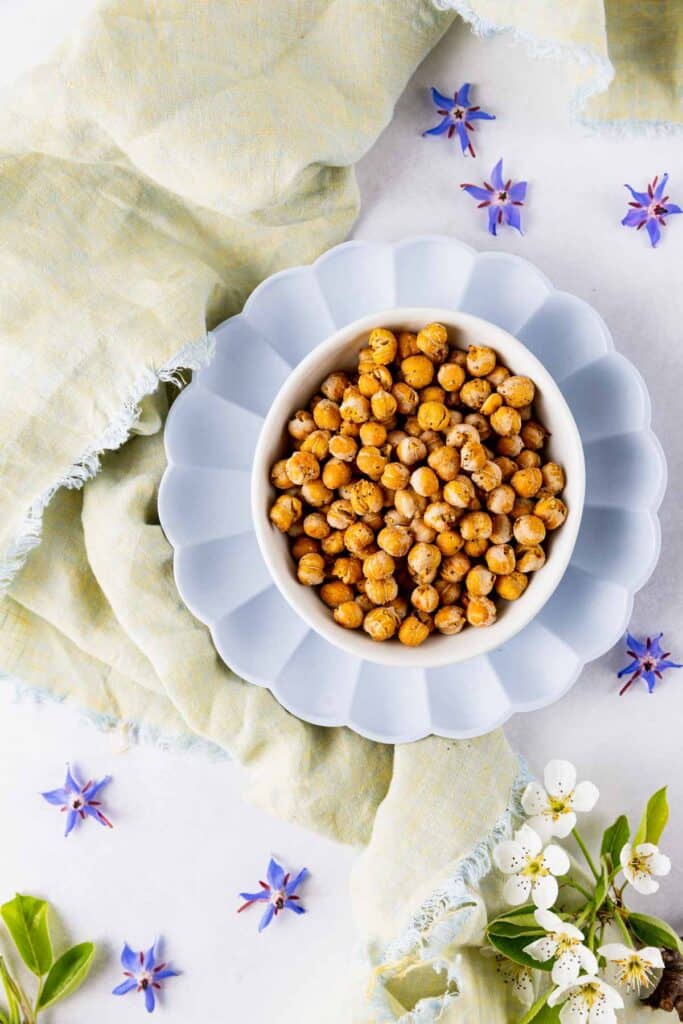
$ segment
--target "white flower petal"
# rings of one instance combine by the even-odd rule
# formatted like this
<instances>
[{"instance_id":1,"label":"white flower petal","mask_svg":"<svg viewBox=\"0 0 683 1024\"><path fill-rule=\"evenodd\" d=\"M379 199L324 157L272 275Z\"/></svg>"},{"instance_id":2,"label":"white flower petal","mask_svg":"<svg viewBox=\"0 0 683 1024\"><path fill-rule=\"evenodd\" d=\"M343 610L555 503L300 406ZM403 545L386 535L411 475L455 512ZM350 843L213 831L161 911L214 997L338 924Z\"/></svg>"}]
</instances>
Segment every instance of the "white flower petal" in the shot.
<instances>
[{"instance_id":1,"label":"white flower petal","mask_svg":"<svg viewBox=\"0 0 683 1024\"><path fill-rule=\"evenodd\" d=\"M651 856L650 866L653 873L658 876L667 876L671 870L671 861L669 857L658 852Z\"/></svg>"},{"instance_id":2,"label":"white flower petal","mask_svg":"<svg viewBox=\"0 0 683 1024\"><path fill-rule=\"evenodd\" d=\"M537 907L544 909L550 908L556 901L558 894L558 883L552 875L537 877L534 881L532 887L532 900Z\"/></svg>"},{"instance_id":3,"label":"white flower petal","mask_svg":"<svg viewBox=\"0 0 683 1024\"><path fill-rule=\"evenodd\" d=\"M552 991L547 1000L548 1006L553 1007L559 1004L563 999L567 998L570 991L570 986L560 986Z\"/></svg>"},{"instance_id":4,"label":"white flower petal","mask_svg":"<svg viewBox=\"0 0 683 1024\"><path fill-rule=\"evenodd\" d=\"M635 850L636 856L645 857L658 853L658 847L654 844L649 842L639 843Z\"/></svg>"},{"instance_id":5,"label":"white flower petal","mask_svg":"<svg viewBox=\"0 0 683 1024\"><path fill-rule=\"evenodd\" d=\"M659 948L653 947L646 947L638 950L638 957L647 964L653 967L662 969L664 965L662 954Z\"/></svg>"},{"instance_id":6,"label":"white flower petal","mask_svg":"<svg viewBox=\"0 0 683 1024\"><path fill-rule=\"evenodd\" d=\"M523 904L528 899L531 888L531 882L527 876L514 875L507 879L503 888L503 898L510 904L514 906Z\"/></svg>"},{"instance_id":7,"label":"white flower petal","mask_svg":"<svg viewBox=\"0 0 683 1024\"><path fill-rule=\"evenodd\" d=\"M630 883L637 892L645 895L649 895L657 892L660 886L658 882L649 875L644 872L631 872L632 878L626 871L624 872Z\"/></svg>"},{"instance_id":8,"label":"white flower petal","mask_svg":"<svg viewBox=\"0 0 683 1024\"><path fill-rule=\"evenodd\" d=\"M604 996L608 1006L615 1009L622 1009L624 1006L624 1002L622 997L617 990L599 979L599 983L601 991Z\"/></svg>"},{"instance_id":9,"label":"white flower petal","mask_svg":"<svg viewBox=\"0 0 683 1024\"><path fill-rule=\"evenodd\" d=\"M598 962L593 952L587 947L582 945L577 948L577 953L581 962L582 967L585 972L593 975L598 973Z\"/></svg>"},{"instance_id":10,"label":"white flower petal","mask_svg":"<svg viewBox=\"0 0 683 1024\"><path fill-rule=\"evenodd\" d=\"M584 1001L577 996L569 999L564 1005L560 1011L560 1018L561 1024L585 1024L588 1020L588 1009Z\"/></svg>"},{"instance_id":11,"label":"white flower petal","mask_svg":"<svg viewBox=\"0 0 683 1024\"><path fill-rule=\"evenodd\" d=\"M573 926L568 925L557 915L551 911L546 909L537 909L534 913L535 920L542 928L548 932L565 933L569 934L568 928ZM583 939L583 936L579 931L578 936Z\"/></svg>"},{"instance_id":12,"label":"white flower petal","mask_svg":"<svg viewBox=\"0 0 683 1024\"><path fill-rule=\"evenodd\" d=\"M541 815L543 811L549 808L549 801L548 796L545 790L538 782L533 781L528 784L523 794L521 801L523 809L528 816Z\"/></svg>"},{"instance_id":13,"label":"white flower petal","mask_svg":"<svg viewBox=\"0 0 683 1024\"><path fill-rule=\"evenodd\" d=\"M568 922L564 922L560 920L559 923L559 931L570 938L582 941L585 935L574 925Z\"/></svg>"},{"instance_id":14,"label":"white flower petal","mask_svg":"<svg viewBox=\"0 0 683 1024\"><path fill-rule=\"evenodd\" d=\"M533 858L539 854L543 844L538 834L531 828L525 824L515 832L515 840L522 846L529 858Z\"/></svg>"},{"instance_id":15,"label":"white flower petal","mask_svg":"<svg viewBox=\"0 0 683 1024\"><path fill-rule=\"evenodd\" d=\"M535 941L524 947L524 951L534 959L540 962L546 962L554 956L558 948L558 944L555 940L548 936L544 937Z\"/></svg>"},{"instance_id":16,"label":"white flower petal","mask_svg":"<svg viewBox=\"0 0 683 1024\"><path fill-rule=\"evenodd\" d=\"M543 862L545 867L554 875L560 876L565 874L569 871L570 865L569 857L564 849L552 843L543 850Z\"/></svg>"},{"instance_id":17,"label":"white flower petal","mask_svg":"<svg viewBox=\"0 0 683 1024\"><path fill-rule=\"evenodd\" d=\"M527 863L527 856L521 844L514 840L508 840L499 844L493 851L493 858L496 865L503 873L510 874L518 872Z\"/></svg>"},{"instance_id":18,"label":"white flower petal","mask_svg":"<svg viewBox=\"0 0 683 1024\"><path fill-rule=\"evenodd\" d=\"M588 812L592 810L597 802L599 797L599 790L594 784L588 781L582 781L576 785L570 801L573 809L580 812Z\"/></svg>"},{"instance_id":19,"label":"white flower petal","mask_svg":"<svg viewBox=\"0 0 683 1024\"><path fill-rule=\"evenodd\" d=\"M544 773L544 781L547 792L554 797L569 797L576 785L576 769L570 762L562 760L552 760L546 766Z\"/></svg>"},{"instance_id":20,"label":"white flower petal","mask_svg":"<svg viewBox=\"0 0 683 1024\"><path fill-rule=\"evenodd\" d=\"M625 869L630 862L633 853L633 849L631 843L625 843L620 852L620 861L621 867Z\"/></svg>"},{"instance_id":21,"label":"white flower petal","mask_svg":"<svg viewBox=\"0 0 683 1024\"><path fill-rule=\"evenodd\" d=\"M578 977L580 973L581 965L580 959L576 951L566 950L557 960L553 966L551 974L552 981L556 984L565 985L573 983Z\"/></svg>"},{"instance_id":22,"label":"white flower petal","mask_svg":"<svg viewBox=\"0 0 683 1024\"><path fill-rule=\"evenodd\" d=\"M606 959L610 961L618 960L630 957L633 950L622 943L609 943L602 946L598 949L598 953Z\"/></svg>"},{"instance_id":23,"label":"white flower petal","mask_svg":"<svg viewBox=\"0 0 683 1024\"><path fill-rule=\"evenodd\" d=\"M526 824L538 835L543 846L551 839L554 834L554 822L550 816L540 815L535 815L527 820Z\"/></svg>"},{"instance_id":24,"label":"white flower petal","mask_svg":"<svg viewBox=\"0 0 683 1024\"><path fill-rule=\"evenodd\" d=\"M552 834L559 838L565 838L570 835L576 824L577 818L574 811L565 811L556 818L552 823Z\"/></svg>"},{"instance_id":25,"label":"white flower petal","mask_svg":"<svg viewBox=\"0 0 683 1024\"><path fill-rule=\"evenodd\" d=\"M515 995L521 1004L525 1007L530 1007L533 1003L535 994L534 989L534 985L531 971L527 969L522 969L517 974L512 983L512 988Z\"/></svg>"},{"instance_id":26,"label":"white flower petal","mask_svg":"<svg viewBox=\"0 0 683 1024\"><path fill-rule=\"evenodd\" d=\"M614 1010L602 1001L597 1001L589 1011L588 1020L588 1024L617 1024L617 1018Z\"/></svg>"}]
</instances>

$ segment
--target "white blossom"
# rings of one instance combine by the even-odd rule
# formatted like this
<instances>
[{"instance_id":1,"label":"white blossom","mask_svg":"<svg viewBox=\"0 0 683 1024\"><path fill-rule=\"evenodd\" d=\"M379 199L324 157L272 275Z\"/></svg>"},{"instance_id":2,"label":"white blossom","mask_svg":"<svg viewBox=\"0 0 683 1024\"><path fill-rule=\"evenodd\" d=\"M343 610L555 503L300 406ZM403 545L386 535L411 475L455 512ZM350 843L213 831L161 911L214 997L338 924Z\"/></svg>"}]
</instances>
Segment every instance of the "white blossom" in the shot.
<instances>
[{"instance_id":1,"label":"white blossom","mask_svg":"<svg viewBox=\"0 0 683 1024\"><path fill-rule=\"evenodd\" d=\"M535 918L538 923L547 933L544 937L535 941L524 947L524 952L542 963L554 959L551 976L555 985L566 985L575 981L582 970L591 975L597 973L598 967L596 958L592 951L583 944L584 934L571 923L564 921L550 910L538 909L535 913Z\"/></svg>"},{"instance_id":2,"label":"white blossom","mask_svg":"<svg viewBox=\"0 0 683 1024\"><path fill-rule=\"evenodd\" d=\"M616 990L594 975L583 975L575 982L569 985L559 987L552 992L548 999L548 1006L552 1007L562 1004L559 1016L562 1024L616 1024L617 1018L614 1010L624 1008L623 999Z\"/></svg>"},{"instance_id":3,"label":"white blossom","mask_svg":"<svg viewBox=\"0 0 683 1024\"><path fill-rule=\"evenodd\" d=\"M593 783L586 781L576 783L576 769L570 762L562 760L551 760L546 766L544 772L544 787L537 782L531 782L526 788L522 797L522 805L529 818L528 824L547 842L551 836L566 838L576 825L576 812L587 812L593 809L599 797L599 791Z\"/></svg>"},{"instance_id":4,"label":"white blossom","mask_svg":"<svg viewBox=\"0 0 683 1024\"><path fill-rule=\"evenodd\" d=\"M481 949L481 953L484 957L495 959L496 971L504 984L509 986L513 995L522 1006L529 1008L534 1001L535 993L532 972L530 968L517 963L488 946Z\"/></svg>"},{"instance_id":5,"label":"white blossom","mask_svg":"<svg viewBox=\"0 0 683 1024\"><path fill-rule=\"evenodd\" d=\"M661 952L657 947L647 947L637 950L620 943L612 943L602 946L597 952L607 960L607 967L606 972L611 981L623 987L629 992L639 992L641 988L649 988L652 984L654 972L658 969L663 969L664 964Z\"/></svg>"},{"instance_id":6,"label":"white blossom","mask_svg":"<svg viewBox=\"0 0 683 1024\"><path fill-rule=\"evenodd\" d=\"M503 890L504 899L511 905L520 905L530 897L536 906L542 909L549 909L555 902L558 895L558 884L555 876L562 876L569 871L570 864L568 856L562 848L553 844L543 847L542 841L536 832L527 825L523 825L514 835L514 839L503 842L496 847L493 854L495 864L503 873L510 876L506 881Z\"/></svg>"},{"instance_id":7,"label":"white blossom","mask_svg":"<svg viewBox=\"0 0 683 1024\"><path fill-rule=\"evenodd\" d=\"M660 853L657 846L651 843L642 843L634 847L628 842L622 848L620 855L620 861L623 872L628 882L641 894L651 894L659 890L659 883L652 876L665 876L671 871L671 860L665 855Z\"/></svg>"}]
</instances>

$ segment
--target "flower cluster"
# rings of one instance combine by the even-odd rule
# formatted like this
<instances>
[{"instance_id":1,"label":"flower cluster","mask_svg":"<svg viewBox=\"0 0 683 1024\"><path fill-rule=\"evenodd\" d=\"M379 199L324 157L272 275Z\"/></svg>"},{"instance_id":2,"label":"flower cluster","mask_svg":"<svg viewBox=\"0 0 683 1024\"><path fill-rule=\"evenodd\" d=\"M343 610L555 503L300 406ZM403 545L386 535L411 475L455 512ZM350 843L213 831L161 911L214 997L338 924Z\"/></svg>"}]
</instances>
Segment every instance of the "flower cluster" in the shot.
<instances>
[{"instance_id":1,"label":"flower cluster","mask_svg":"<svg viewBox=\"0 0 683 1024\"><path fill-rule=\"evenodd\" d=\"M578 814L591 811L599 798L598 788L589 782L577 782L576 770L568 761L554 760L545 767L544 784L529 783L521 800L527 819L511 838L494 849L494 862L505 877L502 896L513 908L488 923L486 955L496 958L496 970L528 1008L523 1024L546 1018L545 1007L557 1007L561 1024L617 1024L616 1011L624 1007L623 995L651 988L664 963L660 946L680 951L680 940L666 922L629 910L624 895L629 887L644 895L658 890L657 878L669 873L672 864L657 846L668 817L665 789L656 792L648 803L639 826L633 837L627 819L622 815L604 832L599 858L593 858L576 826ZM571 874L572 866L568 852L550 839L572 837L586 862L592 881ZM551 985L536 984L535 978L549 977ZM610 941L614 932L624 941Z\"/></svg>"}]
</instances>

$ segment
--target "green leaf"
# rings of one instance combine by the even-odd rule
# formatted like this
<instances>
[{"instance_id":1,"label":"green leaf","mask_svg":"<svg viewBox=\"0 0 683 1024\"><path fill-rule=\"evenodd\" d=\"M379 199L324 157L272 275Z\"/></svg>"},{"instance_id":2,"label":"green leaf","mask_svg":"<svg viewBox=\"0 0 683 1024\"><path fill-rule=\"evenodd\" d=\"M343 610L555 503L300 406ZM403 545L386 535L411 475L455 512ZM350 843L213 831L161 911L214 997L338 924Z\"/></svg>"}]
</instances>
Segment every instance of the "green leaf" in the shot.
<instances>
[{"instance_id":1,"label":"green leaf","mask_svg":"<svg viewBox=\"0 0 683 1024\"><path fill-rule=\"evenodd\" d=\"M47 973L53 961L53 956L47 920L49 906L47 902L34 897L17 894L13 900L6 903L0 907L0 913L22 959L31 972L40 978Z\"/></svg>"},{"instance_id":2,"label":"green leaf","mask_svg":"<svg viewBox=\"0 0 683 1024\"><path fill-rule=\"evenodd\" d=\"M533 1019L533 1024L559 1024L560 1020L560 1014L561 1006L549 1007L546 1003Z\"/></svg>"},{"instance_id":3,"label":"green leaf","mask_svg":"<svg viewBox=\"0 0 683 1024\"><path fill-rule=\"evenodd\" d=\"M20 1005L16 992L16 984L13 980L7 969L4 959L0 956L0 979L4 988L8 1006L8 1024L21 1024Z\"/></svg>"},{"instance_id":4,"label":"green leaf","mask_svg":"<svg viewBox=\"0 0 683 1024\"><path fill-rule=\"evenodd\" d=\"M511 937L499 935L494 932L488 935L489 941L496 950L515 962L532 969L550 971L553 965L551 961L547 962L541 962L536 960L524 951L524 947L530 944L534 936L525 935L516 937ZM540 937L543 933L540 929L536 934Z\"/></svg>"},{"instance_id":5,"label":"green leaf","mask_svg":"<svg viewBox=\"0 0 683 1024\"><path fill-rule=\"evenodd\" d=\"M633 842L634 846L647 842L657 845L666 826L669 816L669 811L666 793L667 787L663 787L652 795L647 804Z\"/></svg>"},{"instance_id":6,"label":"green leaf","mask_svg":"<svg viewBox=\"0 0 683 1024\"><path fill-rule=\"evenodd\" d=\"M683 955L683 944L674 930L664 921L658 918L645 915L639 913L629 912L627 923L629 927L641 942L648 946L663 947L677 951Z\"/></svg>"},{"instance_id":7,"label":"green leaf","mask_svg":"<svg viewBox=\"0 0 683 1024\"><path fill-rule=\"evenodd\" d=\"M630 825L628 820L625 815L621 815L610 827L606 829L603 835L601 847L601 857L606 856L610 856L612 867L618 867L621 850L628 841L630 836Z\"/></svg>"},{"instance_id":8,"label":"green leaf","mask_svg":"<svg viewBox=\"0 0 683 1024\"><path fill-rule=\"evenodd\" d=\"M95 946L90 942L84 942L71 948L61 955L51 968L43 986L37 1004L37 1010L43 1010L71 993L80 986L87 976L95 953Z\"/></svg>"}]
</instances>

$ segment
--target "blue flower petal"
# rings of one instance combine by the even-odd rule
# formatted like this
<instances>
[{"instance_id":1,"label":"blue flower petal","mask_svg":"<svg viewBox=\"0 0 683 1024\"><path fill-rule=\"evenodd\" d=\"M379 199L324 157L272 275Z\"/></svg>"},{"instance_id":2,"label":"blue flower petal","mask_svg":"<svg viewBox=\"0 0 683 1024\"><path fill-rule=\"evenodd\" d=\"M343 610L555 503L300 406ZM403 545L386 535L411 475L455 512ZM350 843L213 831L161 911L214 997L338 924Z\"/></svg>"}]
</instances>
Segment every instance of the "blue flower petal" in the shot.
<instances>
[{"instance_id":1,"label":"blue flower petal","mask_svg":"<svg viewBox=\"0 0 683 1024\"><path fill-rule=\"evenodd\" d=\"M145 1005L147 1012L152 1013L155 1008L155 996L153 987L150 984L145 990Z\"/></svg>"},{"instance_id":2,"label":"blue flower petal","mask_svg":"<svg viewBox=\"0 0 683 1024\"><path fill-rule=\"evenodd\" d=\"M524 234L521 227L521 222L519 209L511 204L507 204L504 208L504 219L507 224L513 228L519 231L520 234Z\"/></svg>"},{"instance_id":3,"label":"blue flower petal","mask_svg":"<svg viewBox=\"0 0 683 1024\"><path fill-rule=\"evenodd\" d=\"M285 887L285 893L289 896L296 892L296 891L303 881L308 877L309 873L307 868L302 868L300 872L291 880L288 883Z\"/></svg>"},{"instance_id":4,"label":"blue flower petal","mask_svg":"<svg viewBox=\"0 0 683 1024\"><path fill-rule=\"evenodd\" d=\"M656 247L656 246L660 239L661 233L658 222L655 218L649 218L646 225L646 230L649 236L652 247Z\"/></svg>"},{"instance_id":5,"label":"blue flower petal","mask_svg":"<svg viewBox=\"0 0 683 1024\"><path fill-rule=\"evenodd\" d=\"M440 135L446 132L452 122L449 116L445 116L439 124L432 128L423 132L423 136L432 135Z\"/></svg>"},{"instance_id":6,"label":"blue flower petal","mask_svg":"<svg viewBox=\"0 0 683 1024\"><path fill-rule=\"evenodd\" d=\"M508 193L510 200L516 202L525 200L528 182L524 181L520 181L511 185L508 191Z\"/></svg>"},{"instance_id":7,"label":"blue flower petal","mask_svg":"<svg viewBox=\"0 0 683 1024\"><path fill-rule=\"evenodd\" d=\"M499 207L488 207L488 230L492 235L496 236L497 232L497 224L499 211Z\"/></svg>"},{"instance_id":8,"label":"blue flower petal","mask_svg":"<svg viewBox=\"0 0 683 1024\"><path fill-rule=\"evenodd\" d=\"M77 778L74 773L72 773L70 765L67 765L67 771L66 775L65 788L74 793L80 793L83 785Z\"/></svg>"},{"instance_id":9,"label":"blue flower petal","mask_svg":"<svg viewBox=\"0 0 683 1024\"><path fill-rule=\"evenodd\" d=\"M471 83L464 83L457 92L455 98L455 103L460 106L466 107L469 106L469 94L471 86Z\"/></svg>"},{"instance_id":10,"label":"blue flower petal","mask_svg":"<svg viewBox=\"0 0 683 1024\"><path fill-rule=\"evenodd\" d=\"M137 987L137 981L133 978L125 980L112 991L112 994L119 996L120 995L124 995L131 991Z\"/></svg>"},{"instance_id":11,"label":"blue flower petal","mask_svg":"<svg viewBox=\"0 0 683 1024\"><path fill-rule=\"evenodd\" d=\"M454 105L454 101L452 97L447 97L443 94L439 92L436 88L432 87L431 92L432 99L436 106L446 109L451 109Z\"/></svg>"},{"instance_id":12,"label":"blue flower petal","mask_svg":"<svg viewBox=\"0 0 683 1024\"><path fill-rule=\"evenodd\" d=\"M270 924L274 915L274 906L271 904L269 904L261 919L258 927L258 931L261 932Z\"/></svg>"},{"instance_id":13,"label":"blue flower petal","mask_svg":"<svg viewBox=\"0 0 683 1024\"><path fill-rule=\"evenodd\" d=\"M272 857L267 868L267 873L266 877L268 882L272 889L279 889L283 888L284 882L284 877L285 873L283 867Z\"/></svg>"},{"instance_id":14,"label":"blue flower petal","mask_svg":"<svg viewBox=\"0 0 683 1024\"><path fill-rule=\"evenodd\" d=\"M668 659L663 659L658 662L658 669L661 671L668 669L675 668L683 668L683 664L676 663Z\"/></svg>"},{"instance_id":15,"label":"blue flower petal","mask_svg":"<svg viewBox=\"0 0 683 1024\"><path fill-rule=\"evenodd\" d=\"M647 214L645 210L641 208L642 209L630 209L620 223L624 226L633 227L637 227L647 220Z\"/></svg>"},{"instance_id":16,"label":"blue flower petal","mask_svg":"<svg viewBox=\"0 0 683 1024\"><path fill-rule=\"evenodd\" d=\"M683 209L676 204L672 203L667 203L663 205L666 212L666 215L683 213Z\"/></svg>"},{"instance_id":17,"label":"blue flower petal","mask_svg":"<svg viewBox=\"0 0 683 1024\"><path fill-rule=\"evenodd\" d=\"M659 199L663 196L668 179L669 175L666 173L662 176L661 180L657 186L654 191L654 198Z\"/></svg>"},{"instance_id":18,"label":"blue flower petal","mask_svg":"<svg viewBox=\"0 0 683 1024\"><path fill-rule=\"evenodd\" d=\"M663 633L659 633L649 638L648 651L649 654L657 658L663 654L663 650L660 643Z\"/></svg>"},{"instance_id":19,"label":"blue flower petal","mask_svg":"<svg viewBox=\"0 0 683 1024\"><path fill-rule=\"evenodd\" d=\"M464 191L479 201L490 201L493 194L484 188L468 184L463 184L462 187Z\"/></svg>"},{"instance_id":20,"label":"blue flower petal","mask_svg":"<svg viewBox=\"0 0 683 1024\"><path fill-rule=\"evenodd\" d=\"M158 954L158 939L155 938L153 945L146 951L144 959L144 966L146 970L151 971L154 967L159 959Z\"/></svg>"},{"instance_id":21,"label":"blue flower petal","mask_svg":"<svg viewBox=\"0 0 683 1024\"><path fill-rule=\"evenodd\" d=\"M239 893L240 897L244 900L248 902L266 901L270 899L270 892L265 890L260 890L259 892L253 893L243 892Z\"/></svg>"},{"instance_id":22,"label":"blue flower petal","mask_svg":"<svg viewBox=\"0 0 683 1024\"><path fill-rule=\"evenodd\" d=\"M284 906L288 909L293 911L299 915L303 914L307 911L298 903L294 901L290 900L285 900Z\"/></svg>"},{"instance_id":23,"label":"blue flower petal","mask_svg":"<svg viewBox=\"0 0 683 1024\"><path fill-rule=\"evenodd\" d=\"M650 198L647 193L639 192L635 191L630 185L625 184L625 186L629 191L634 199L635 200L645 206L648 206L650 202Z\"/></svg>"},{"instance_id":24,"label":"blue flower petal","mask_svg":"<svg viewBox=\"0 0 683 1024\"><path fill-rule=\"evenodd\" d=\"M164 980L171 977L176 977L180 975L180 972L169 968L162 969L164 970L154 972L154 980L159 981Z\"/></svg>"},{"instance_id":25,"label":"blue flower petal","mask_svg":"<svg viewBox=\"0 0 683 1024\"><path fill-rule=\"evenodd\" d=\"M465 126L461 121L456 123L456 132L460 141L462 153L466 153L470 145L469 137Z\"/></svg>"},{"instance_id":26,"label":"blue flower petal","mask_svg":"<svg viewBox=\"0 0 683 1024\"><path fill-rule=\"evenodd\" d=\"M56 790L41 793L41 796L50 804L58 806L64 806L69 801L69 793L65 788L55 789Z\"/></svg>"},{"instance_id":27,"label":"blue flower petal","mask_svg":"<svg viewBox=\"0 0 683 1024\"><path fill-rule=\"evenodd\" d=\"M121 954L120 961L125 970L132 972L136 972L140 966L139 954L134 951L127 943L125 943Z\"/></svg>"},{"instance_id":28,"label":"blue flower petal","mask_svg":"<svg viewBox=\"0 0 683 1024\"><path fill-rule=\"evenodd\" d=\"M495 120L496 116L482 110L477 111L468 112L466 118L468 121L481 120Z\"/></svg>"},{"instance_id":29,"label":"blue flower petal","mask_svg":"<svg viewBox=\"0 0 683 1024\"><path fill-rule=\"evenodd\" d=\"M495 189L502 190L504 186L504 183L502 175L503 159L501 158L492 170L491 177L491 183Z\"/></svg>"},{"instance_id":30,"label":"blue flower petal","mask_svg":"<svg viewBox=\"0 0 683 1024\"><path fill-rule=\"evenodd\" d=\"M639 666L639 660L634 660L628 665L617 673L617 678L620 678L627 674L631 674L637 670Z\"/></svg>"},{"instance_id":31,"label":"blue flower petal","mask_svg":"<svg viewBox=\"0 0 683 1024\"><path fill-rule=\"evenodd\" d=\"M92 783L83 793L85 799L92 800L97 795L99 791L111 781L111 776L105 776L100 780Z\"/></svg>"},{"instance_id":32,"label":"blue flower petal","mask_svg":"<svg viewBox=\"0 0 683 1024\"><path fill-rule=\"evenodd\" d=\"M79 821L79 817L78 812L72 810L67 813L66 818L65 837L69 835Z\"/></svg>"},{"instance_id":33,"label":"blue flower petal","mask_svg":"<svg viewBox=\"0 0 683 1024\"><path fill-rule=\"evenodd\" d=\"M626 637L627 648L634 652L635 655L642 656L646 654L648 650L646 643L638 641L633 635L627 632Z\"/></svg>"},{"instance_id":34,"label":"blue flower petal","mask_svg":"<svg viewBox=\"0 0 683 1024\"><path fill-rule=\"evenodd\" d=\"M648 690L651 694L653 692L656 684L656 678L654 672L650 671L643 672L642 678L647 682Z\"/></svg>"}]
</instances>

